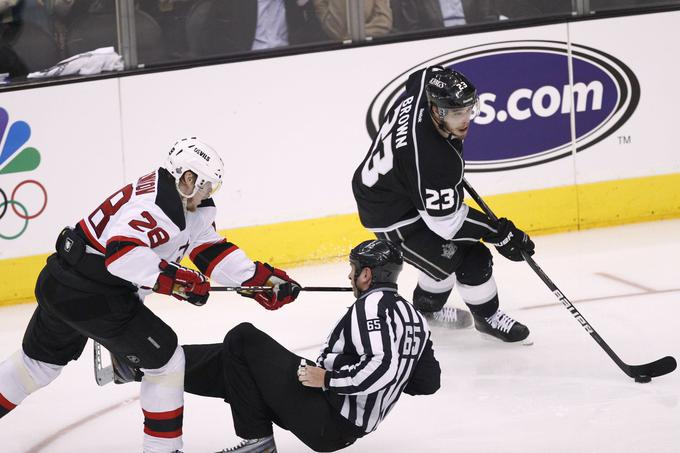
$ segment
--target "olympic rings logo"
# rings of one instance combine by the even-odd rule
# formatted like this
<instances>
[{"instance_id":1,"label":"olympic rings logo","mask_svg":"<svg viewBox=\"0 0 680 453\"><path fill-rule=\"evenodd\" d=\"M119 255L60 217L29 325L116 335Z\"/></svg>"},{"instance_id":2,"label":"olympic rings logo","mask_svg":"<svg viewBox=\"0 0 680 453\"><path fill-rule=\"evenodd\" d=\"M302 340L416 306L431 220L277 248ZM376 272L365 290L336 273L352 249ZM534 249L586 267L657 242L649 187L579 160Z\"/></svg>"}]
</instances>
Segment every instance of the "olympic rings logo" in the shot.
<instances>
[{"instance_id":1,"label":"olympic rings logo","mask_svg":"<svg viewBox=\"0 0 680 453\"><path fill-rule=\"evenodd\" d=\"M29 221L38 217L44 212L47 206L48 198L47 192L44 186L36 180L29 179L21 182L14 188L9 199L4 190L0 187L0 194L3 200L0 204L0 222L6 215L10 215L10 207L14 214L24 221L23 226L18 233L11 235L5 235L0 232L0 239L11 240L18 238L26 231ZM17 200L16 196L18 191L23 187L30 185L36 185L42 192L44 199L42 205L38 211L34 213L29 213L25 205Z\"/></svg>"}]
</instances>

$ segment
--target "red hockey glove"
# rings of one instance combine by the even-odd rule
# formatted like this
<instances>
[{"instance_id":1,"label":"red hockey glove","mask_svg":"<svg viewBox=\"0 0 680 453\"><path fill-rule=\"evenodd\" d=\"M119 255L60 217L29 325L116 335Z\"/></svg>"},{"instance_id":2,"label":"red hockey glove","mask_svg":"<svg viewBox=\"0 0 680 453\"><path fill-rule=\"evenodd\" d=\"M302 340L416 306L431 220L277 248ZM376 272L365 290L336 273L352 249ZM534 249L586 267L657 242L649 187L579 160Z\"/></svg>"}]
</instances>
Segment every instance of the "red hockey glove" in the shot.
<instances>
[{"instance_id":1,"label":"red hockey glove","mask_svg":"<svg viewBox=\"0 0 680 453\"><path fill-rule=\"evenodd\" d=\"M174 263L172 263L162 260L158 267L162 270L152 291L162 294L171 295L180 300L184 300L198 306L204 305L208 300L210 288L210 284L207 278L201 273Z\"/></svg>"},{"instance_id":2,"label":"red hockey glove","mask_svg":"<svg viewBox=\"0 0 680 453\"><path fill-rule=\"evenodd\" d=\"M496 226L498 232L495 234L490 234L483 238L485 242L494 245L500 254L513 261L523 261L522 251L526 252L530 256L534 254L534 243L526 233L514 226L513 222L505 218L500 218Z\"/></svg>"},{"instance_id":3,"label":"red hockey glove","mask_svg":"<svg viewBox=\"0 0 680 453\"><path fill-rule=\"evenodd\" d=\"M254 276L250 279L242 283L243 286L268 286L272 287L272 291L249 291L245 290L239 291L239 294L245 297L253 298L264 307L269 310L275 310L280 308L284 305L293 302L299 293L300 289L300 285L289 277L283 270L277 269L266 263L255 262L256 268Z\"/></svg>"}]
</instances>

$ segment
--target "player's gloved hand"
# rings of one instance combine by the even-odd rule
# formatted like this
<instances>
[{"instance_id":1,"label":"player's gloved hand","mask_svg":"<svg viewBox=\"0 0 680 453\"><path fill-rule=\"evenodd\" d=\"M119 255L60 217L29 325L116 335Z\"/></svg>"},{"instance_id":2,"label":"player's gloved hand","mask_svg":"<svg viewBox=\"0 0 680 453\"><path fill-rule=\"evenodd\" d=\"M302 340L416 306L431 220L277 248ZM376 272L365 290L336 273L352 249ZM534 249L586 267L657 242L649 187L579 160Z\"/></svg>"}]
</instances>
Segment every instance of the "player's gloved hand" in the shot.
<instances>
[{"instance_id":1,"label":"player's gloved hand","mask_svg":"<svg viewBox=\"0 0 680 453\"><path fill-rule=\"evenodd\" d=\"M527 234L518 228L509 220L505 218L500 218L496 226L497 230L497 234L490 234L484 237L484 241L495 246L499 253L508 259L515 261L523 261L522 251L526 252L529 256L533 255L535 246L533 242Z\"/></svg>"},{"instance_id":2,"label":"player's gloved hand","mask_svg":"<svg viewBox=\"0 0 680 453\"><path fill-rule=\"evenodd\" d=\"M266 263L255 262L256 268L254 276L242 283L242 286L269 286L273 289L266 291L254 291L242 290L238 292L241 296L252 298L265 308L269 310L275 310L280 308L284 305L293 302L299 294L301 288L299 284L288 276L283 270L277 269Z\"/></svg>"},{"instance_id":3,"label":"player's gloved hand","mask_svg":"<svg viewBox=\"0 0 680 453\"><path fill-rule=\"evenodd\" d=\"M178 299L187 301L195 305L200 306L204 305L208 300L210 288L210 284L207 278L201 273L174 263L169 262L162 260L158 267L162 270L152 291L162 294L171 295Z\"/></svg>"}]
</instances>

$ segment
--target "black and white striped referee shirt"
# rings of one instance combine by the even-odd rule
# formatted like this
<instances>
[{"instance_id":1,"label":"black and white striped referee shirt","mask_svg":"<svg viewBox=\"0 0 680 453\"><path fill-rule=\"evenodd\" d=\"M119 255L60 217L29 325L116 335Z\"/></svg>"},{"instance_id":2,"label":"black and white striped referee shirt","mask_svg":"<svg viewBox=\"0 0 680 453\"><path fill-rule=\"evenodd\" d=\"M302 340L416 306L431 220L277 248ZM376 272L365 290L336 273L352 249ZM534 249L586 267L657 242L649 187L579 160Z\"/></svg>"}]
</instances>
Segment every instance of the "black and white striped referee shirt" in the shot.
<instances>
[{"instance_id":1,"label":"black and white striped referee shirt","mask_svg":"<svg viewBox=\"0 0 680 453\"><path fill-rule=\"evenodd\" d=\"M432 394L440 387L440 368L433 352L429 329L425 320L413 307L397 293L396 285L382 284L371 288L354 303L333 329L316 364L327 370L324 387L327 398L342 416L368 433L374 430L392 408L404 390L408 394Z\"/></svg>"}]
</instances>

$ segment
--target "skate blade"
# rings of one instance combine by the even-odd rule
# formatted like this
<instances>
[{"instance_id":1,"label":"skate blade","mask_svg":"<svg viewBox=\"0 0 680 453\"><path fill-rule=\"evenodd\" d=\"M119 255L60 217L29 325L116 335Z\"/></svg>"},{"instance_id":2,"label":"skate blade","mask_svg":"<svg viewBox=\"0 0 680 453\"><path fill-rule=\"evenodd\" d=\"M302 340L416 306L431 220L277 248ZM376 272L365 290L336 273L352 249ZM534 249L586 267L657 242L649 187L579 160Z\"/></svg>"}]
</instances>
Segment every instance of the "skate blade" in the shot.
<instances>
[{"instance_id":1,"label":"skate blade","mask_svg":"<svg viewBox=\"0 0 680 453\"><path fill-rule=\"evenodd\" d=\"M468 312L460 309L456 309L457 313L457 319L453 322L435 320L430 318L426 318L428 323L428 327L433 327L450 330L464 330L472 328L474 324L473 316Z\"/></svg>"},{"instance_id":2,"label":"skate blade","mask_svg":"<svg viewBox=\"0 0 680 453\"><path fill-rule=\"evenodd\" d=\"M472 328L473 324L472 322L468 323L460 323L458 322L454 323L436 322L428 320L428 327L433 328L447 330L468 330Z\"/></svg>"},{"instance_id":3,"label":"skate blade","mask_svg":"<svg viewBox=\"0 0 680 453\"><path fill-rule=\"evenodd\" d=\"M506 342L499 338L492 335L477 331L478 335L484 340L499 344L509 345L512 346L517 345L526 346L530 346L534 344L533 338L532 338L531 334L524 339L519 341L513 342Z\"/></svg>"}]
</instances>

